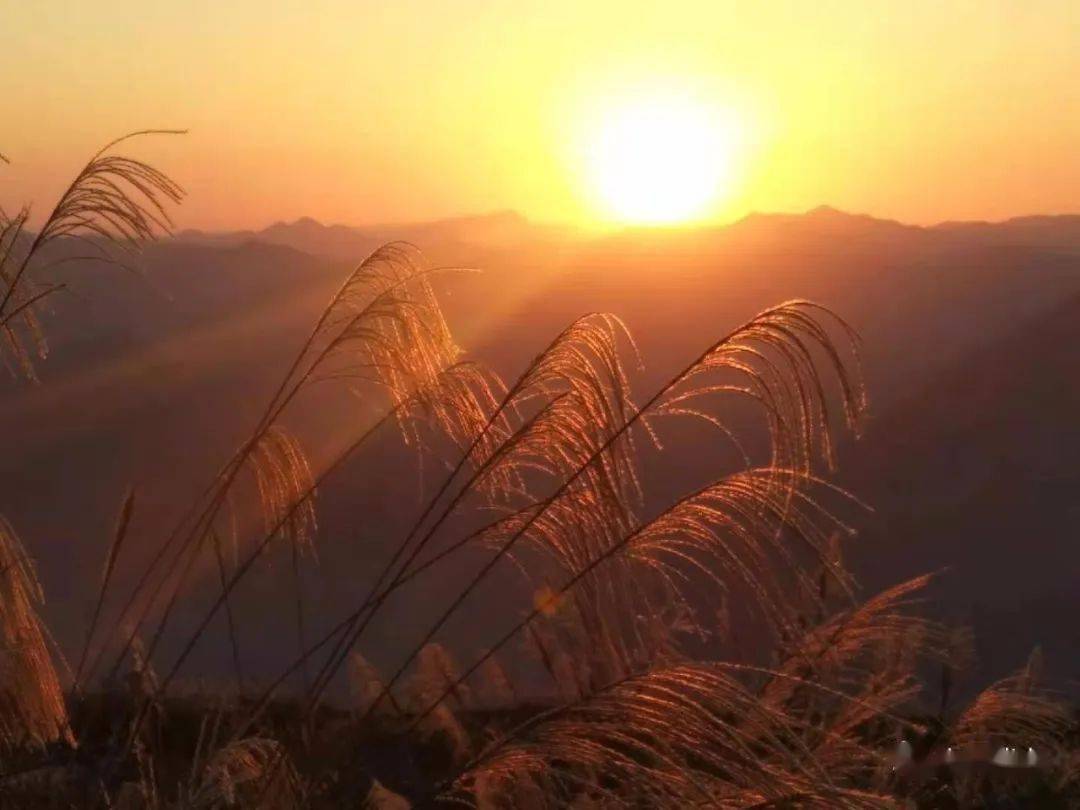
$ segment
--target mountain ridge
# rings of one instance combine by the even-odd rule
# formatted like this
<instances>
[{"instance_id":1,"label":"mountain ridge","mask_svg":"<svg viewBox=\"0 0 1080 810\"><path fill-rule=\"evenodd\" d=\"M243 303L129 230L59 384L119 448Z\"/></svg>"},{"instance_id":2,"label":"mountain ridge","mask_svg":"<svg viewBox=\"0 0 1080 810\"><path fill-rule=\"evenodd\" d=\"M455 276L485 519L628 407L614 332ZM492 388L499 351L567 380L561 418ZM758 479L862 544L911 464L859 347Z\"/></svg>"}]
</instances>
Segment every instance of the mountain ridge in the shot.
<instances>
[{"instance_id":1,"label":"mountain ridge","mask_svg":"<svg viewBox=\"0 0 1080 810\"><path fill-rule=\"evenodd\" d=\"M639 235L663 239L693 238L704 235L736 235L749 232L791 229L817 231L826 237L845 234L918 235L948 239L967 238L989 243L1079 247L1080 243L1080 214L1031 214L999 220L950 220L928 225L913 224L863 213L848 212L828 205L820 205L800 213L776 212L751 212L729 223L671 228L634 226L602 232L538 223L511 209L502 209L486 213L407 222L360 225L325 223L307 215L291 221L279 220L263 228L219 231L186 229L173 234L173 241L219 244L255 241L286 245L308 252L322 252L334 255L350 250L402 239L409 241L425 237L438 242L451 241L508 244L516 237L532 243L538 238L584 243L616 241Z\"/></svg>"}]
</instances>

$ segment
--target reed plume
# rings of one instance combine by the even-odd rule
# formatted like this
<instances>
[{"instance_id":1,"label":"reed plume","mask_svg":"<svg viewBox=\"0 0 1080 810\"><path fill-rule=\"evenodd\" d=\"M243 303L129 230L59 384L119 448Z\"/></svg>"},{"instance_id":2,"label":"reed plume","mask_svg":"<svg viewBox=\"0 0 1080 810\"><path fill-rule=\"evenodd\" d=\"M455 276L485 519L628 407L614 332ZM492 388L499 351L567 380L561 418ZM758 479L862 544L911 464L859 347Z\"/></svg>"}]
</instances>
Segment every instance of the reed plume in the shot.
<instances>
[{"instance_id":1,"label":"reed plume","mask_svg":"<svg viewBox=\"0 0 1080 810\"><path fill-rule=\"evenodd\" d=\"M383 691L383 682L378 670L358 652L353 652L350 657L348 673L350 692L355 710L361 714L367 714Z\"/></svg>"},{"instance_id":2,"label":"reed plume","mask_svg":"<svg viewBox=\"0 0 1080 810\"><path fill-rule=\"evenodd\" d=\"M862 604L841 609L784 643L778 650L779 661L773 665L759 693L761 702L774 706L804 723L803 742L828 771L852 784L880 784L898 729L916 735L926 730L910 718L920 714L916 700L923 690L916 673L927 663L955 662L958 654L954 640L955 632L921 615L917 596L929 582L930 576L920 576L879 593Z\"/></svg>"},{"instance_id":3,"label":"reed plume","mask_svg":"<svg viewBox=\"0 0 1080 810\"><path fill-rule=\"evenodd\" d=\"M379 249L358 265L332 297L271 398L251 434L228 461L175 531L163 542L126 602L122 616L138 611L134 625L136 632L156 608L161 616L149 647L152 655L180 597L192 578L197 564L220 520L230 521L227 508L245 471L250 471L261 489L264 515L272 525L227 577L222 571L222 596L202 627L227 603L228 597L270 543L284 531L309 535L315 521L311 500L319 480L341 465L385 419L396 420L408 441L418 437L416 421L408 416L428 390L454 373L458 349L450 336L430 284L430 271L423 267L417 250L405 244L389 244ZM331 380L346 380L359 392L388 394L391 404L382 417L318 475L312 478L301 448L278 423L290 404L308 387ZM454 431L468 417L462 408L437 410L448 422L457 419L447 430ZM469 381L478 382L481 376L473 372ZM143 594L151 597L137 607ZM480 382L471 391L483 391Z\"/></svg>"},{"instance_id":4,"label":"reed plume","mask_svg":"<svg viewBox=\"0 0 1080 810\"><path fill-rule=\"evenodd\" d=\"M485 807L511 807L523 796L539 796L541 806L565 806L580 797L597 806L722 807L783 806L834 807L894 807L892 799L839 785L798 742L798 723L758 700L755 694L723 668L707 664L685 664L648 671L621 681L581 701L526 722L484 750L449 789L449 796L470 797Z\"/></svg>"},{"instance_id":5,"label":"reed plume","mask_svg":"<svg viewBox=\"0 0 1080 810\"><path fill-rule=\"evenodd\" d=\"M37 579L34 565L9 523L0 517L0 662L0 747L9 750L32 745L42 746L57 741L76 745L69 726L63 691L50 652L50 638L35 609L44 602L44 594Z\"/></svg>"},{"instance_id":6,"label":"reed plume","mask_svg":"<svg viewBox=\"0 0 1080 810\"><path fill-rule=\"evenodd\" d=\"M1040 663L1037 650L1022 670L994 683L979 693L967 708L961 712L952 725L951 739L956 747L972 747L981 744L1005 744L1034 747L1048 761L1065 757L1064 740L1072 720L1067 706L1060 697L1040 684Z\"/></svg>"},{"instance_id":7,"label":"reed plume","mask_svg":"<svg viewBox=\"0 0 1080 810\"><path fill-rule=\"evenodd\" d=\"M577 319L536 356L489 415L469 421L479 428L440 487L381 572L367 596L344 621L348 629L327 656L316 680L313 701L321 694L386 598L418 573L469 544L461 539L422 561L418 560L449 518L475 494L484 502L519 513L523 507L511 508L514 497L530 500L529 489L544 487L544 479L554 477L557 485L559 471L578 463L604 442L610 452L594 474L616 497L607 501L623 505L626 492L636 490L631 454L625 450L630 438L618 443L608 440L631 405L628 384L619 353L619 337L625 330L616 318L594 313ZM465 414L492 397L467 397ZM387 689L401 677L408 665L408 660L391 676ZM470 468L472 473L454 489L458 476Z\"/></svg>"},{"instance_id":8,"label":"reed plume","mask_svg":"<svg viewBox=\"0 0 1080 810\"><path fill-rule=\"evenodd\" d=\"M45 358L48 348L39 318L41 305L67 285L50 277L51 272L61 264L91 258L129 268L136 249L159 233L169 233L172 225L166 205L180 202L184 192L170 177L147 163L112 152L115 147L130 139L152 134L181 134L174 130L148 130L131 133L106 144L88 162L70 184L35 235L28 232L30 208L26 205L11 217L0 210L0 329L3 333L0 355L9 369L35 381L33 355ZM83 246L88 254L47 256L48 248L63 241Z\"/></svg>"},{"instance_id":9,"label":"reed plume","mask_svg":"<svg viewBox=\"0 0 1080 810\"><path fill-rule=\"evenodd\" d=\"M470 699L467 687L460 681L456 665L446 648L438 644L427 645L417 658L415 668L404 689L411 707L416 711L432 707L418 728L423 737L429 739L440 736L447 742L453 761L464 762L471 746L468 735L455 713L465 707Z\"/></svg>"},{"instance_id":10,"label":"reed plume","mask_svg":"<svg viewBox=\"0 0 1080 810\"><path fill-rule=\"evenodd\" d=\"M227 808L244 808L264 810L294 810L302 806L301 781L281 744L274 740L263 738L247 738L227 745L216 752L206 765L201 783L195 791L188 805L194 810L223 810Z\"/></svg>"},{"instance_id":11,"label":"reed plume","mask_svg":"<svg viewBox=\"0 0 1080 810\"><path fill-rule=\"evenodd\" d=\"M473 679L472 696L472 708L489 711L496 710L504 710L518 703L518 696L513 681L497 655L483 656L484 663L477 671Z\"/></svg>"},{"instance_id":12,"label":"reed plume","mask_svg":"<svg viewBox=\"0 0 1080 810\"><path fill-rule=\"evenodd\" d=\"M559 512L560 499L585 493L586 508L568 508L571 528L602 509L604 503L619 503L623 490L609 485L609 479L596 471L605 469L605 455L637 425L647 424L648 415L701 414L697 403L709 394L730 393L748 397L761 406L769 425L774 469L783 471L777 478L782 484L783 513L804 507L792 500L793 484L810 473L815 451L832 462L832 422L826 402L826 372L831 371L839 380L846 423L854 427L864 403L861 386L823 322L832 315L807 302L795 301L767 310L707 348L697 359L660 388L640 409L629 409L592 451L569 470L555 490L530 513L505 541L500 541L490 559L437 620L387 684L390 689L408 665L500 561L511 556L516 544ZM574 579L574 583L612 556L610 540L599 540L607 549L588 557L588 565ZM837 320L850 350L854 351L854 337L847 325ZM611 522L593 520L601 537L611 536ZM618 648L608 639L591 639L605 653ZM715 418L710 421L730 435L730 431ZM586 528L584 535L592 538L596 532ZM772 602L763 598L760 603L768 609ZM821 368L817 365L817 355L825 357Z\"/></svg>"},{"instance_id":13,"label":"reed plume","mask_svg":"<svg viewBox=\"0 0 1080 810\"><path fill-rule=\"evenodd\" d=\"M265 533L279 533L283 540L303 554L315 555L314 536L317 528L314 498L316 494L314 482L308 462L297 440L282 427L273 424L261 436L252 453L251 464L259 493Z\"/></svg>"}]
</instances>

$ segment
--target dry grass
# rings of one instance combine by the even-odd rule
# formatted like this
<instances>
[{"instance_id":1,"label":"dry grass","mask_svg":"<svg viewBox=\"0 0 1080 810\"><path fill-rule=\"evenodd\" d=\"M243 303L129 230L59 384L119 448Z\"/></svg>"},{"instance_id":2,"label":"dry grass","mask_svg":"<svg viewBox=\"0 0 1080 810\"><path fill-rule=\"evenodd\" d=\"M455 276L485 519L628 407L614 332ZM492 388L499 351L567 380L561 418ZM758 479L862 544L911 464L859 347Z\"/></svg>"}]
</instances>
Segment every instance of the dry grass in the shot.
<instances>
[{"instance_id":1,"label":"dry grass","mask_svg":"<svg viewBox=\"0 0 1080 810\"><path fill-rule=\"evenodd\" d=\"M561 331L509 385L461 355L440 309L429 268L413 246L391 243L360 262L329 302L249 433L131 583L115 577L135 499L124 500L70 694L65 695L35 607L41 597L31 563L10 528L0 523L0 627L4 642L0 687L0 744L26 767L4 764L0 794L31 806L162 808L408 806L389 784L420 805L459 803L479 807L891 807L919 792L890 769L899 734L926 741L927 757L944 744L972 748L1007 739L1040 748L1064 785L1074 774L1067 710L1038 684L1038 663L985 691L965 710L927 715L923 675L929 666L950 673L963 665L969 643L962 633L928 619L917 599L928 578L917 578L860 603L841 551L851 532L839 516L858 501L828 483L839 431L856 431L864 405L855 335L843 321L809 301L791 301L767 310L715 341L638 405L630 384L637 351L625 326L613 316L591 312ZM368 588L326 634L309 640L300 565L317 564L316 493L376 432L392 428L443 476ZM39 233L27 242L25 212L2 221L3 317L7 360L30 377L29 347L42 347L36 307L60 287L41 281L46 245L79 238L98 246L139 243L169 224L162 202L180 199L179 187L148 165L107 154L113 143L85 167ZM233 610L238 589L270 554L287 554L294 572L297 657L257 693L244 689L242 632ZM386 677L362 655L364 635L393 595L409 592L419 576L466 552L482 557L479 567ZM665 425L675 419L705 420L735 450L736 466L714 470L712 482L647 515L640 467L643 444L663 463ZM287 424L296 398L317 383L360 398L381 416L360 425L340 456L314 470ZM445 626L495 578L510 578L533 598L501 634L476 640L485 652L459 662L439 638ZM218 620L227 623L238 687L185 698L177 688L192 652ZM211 606L187 628L179 656L163 662L159 642L208 570L220 589ZM763 463L751 464L745 421L728 421L734 403L750 403L769 445ZM325 707L324 696L344 670L353 692L348 713ZM960 779L943 787L954 800L975 801L980 785ZM300 697L279 695L297 671L306 673ZM241 514L258 509L259 531L243 532ZM738 632L758 639L754 651L730 642Z\"/></svg>"},{"instance_id":2,"label":"dry grass","mask_svg":"<svg viewBox=\"0 0 1080 810\"><path fill-rule=\"evenodd\" d=\"M0 750L10 750L29 745L41 746L61 740L74 744L69 728L64 696L51 654L49 635L35 611L44 598L33 564L11 526L0 517L0 651Z\"/></svg>"},{"instance_id":3,"label":"dry grass","mask_svg":"<svg viewBox=\"0 0 1080 810\"><path fill-rule=\"evenodd\" d=\"M804 806L837 807L892 806L891 798L846 786L843 773L826 767L803 740L804 731L798 719L768 703L720 664L692 663L654 668L621 681L513 732L479 757L457 781L455 788L470 792L482 806L519 807L523 796L538 795L546 807L582 795L600 805L747 807L798 799Z\"/></svg>"},{"instance_id":4,"label":"dry grass","mask_svg":"<svg viewBox=\"0 0 1080 810\"><path fill-rule=\"evenodd\" d=\"M128 267L135 251L158 232L169 232L171 224L165 204L180 202L183 190L164 173L141 161L112 153L117 146L131 139L152 134L181 134L177 131L149 130L128 134L107 144L89 160L60 198L36 234L28 233L29 205L10 216L0 208L0 327L5 341L0 346L0 356L11 371L36 380L32 356L46 357L47 345L38 314L42 306L52 296L64 289L66 284L51 277L59 265L89 257ZM75 243L86 248L87 254L49 256L50 245L62 242Z\"/></svg>"},{"instance_id":5,"label":"dry grass","mask_svg":"<svg viewBox=\"0 0 1080 810\"><path fill-rule=\"evenodd\" d=\"M200 782L185 804L193 809L206 810L258 807L270 810L291 810L301 806L299 778L279 743L271 739L249 738L226 745L215 752L205 767Z\"/></svg>"}]
</instances>

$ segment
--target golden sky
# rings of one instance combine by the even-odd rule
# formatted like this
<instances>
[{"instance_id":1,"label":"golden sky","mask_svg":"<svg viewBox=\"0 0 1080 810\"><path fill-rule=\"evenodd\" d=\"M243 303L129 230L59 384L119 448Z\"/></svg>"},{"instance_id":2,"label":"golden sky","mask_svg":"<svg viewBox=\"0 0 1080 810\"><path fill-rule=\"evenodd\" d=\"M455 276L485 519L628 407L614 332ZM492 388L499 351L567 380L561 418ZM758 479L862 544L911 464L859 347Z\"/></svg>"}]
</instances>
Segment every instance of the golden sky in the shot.
<instances>
[{"instance_id":1,"label":"golden sky","mask_svg":"<svg viewBox=\"0 0 1080 810\"><path fill-rule=\"evenodd\" d=\"M698 217L727 221L750 210L797 211L821 204L914 222L1080 210L1080 4L1074 0L871 0L772 2L577 0L430 0L379 2L360 0L139 2L132 0L5 2L0 31L0 149L14 164L0 170L0 203L49 205L89 151L120 133L147 127L187 127L190 135L144 143L135 151L171 172L191 194L176 218L182 227L253 227L306 215L325 221L362 224L511 209L538 220L596 226L612 221L591 184L587 152L614 107L642 96L688 96L737 122L739 132L719 194Z\"/></svg>"}]
</instances>

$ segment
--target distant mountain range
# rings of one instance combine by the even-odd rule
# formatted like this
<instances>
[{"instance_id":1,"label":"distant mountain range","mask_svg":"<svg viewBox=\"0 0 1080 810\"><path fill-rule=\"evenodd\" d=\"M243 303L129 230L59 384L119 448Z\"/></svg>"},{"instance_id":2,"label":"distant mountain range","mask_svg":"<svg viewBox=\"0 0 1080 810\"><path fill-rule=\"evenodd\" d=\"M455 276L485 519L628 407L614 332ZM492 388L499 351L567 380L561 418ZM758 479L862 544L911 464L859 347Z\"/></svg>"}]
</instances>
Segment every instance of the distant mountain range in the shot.
<instances>
[{"instance_id":1,"label":"distant mountain range","mask_svg":"<svg viewBox=\"0 0 1080 810\"><path fill-rule=\"evenodd\" d=\"M183 232L146 250L142 279L94 263L67 270L73 293L45 320L53 355L40 365L42 386L4 383L0 395L6 450L0 457L0 506L38 558L60 640L76 644L86 628L60 625L92 602L93 581L72 568L98 567L122 493L134 481L140 494L133 531L144 545L159 534L242 437L313 320L350 266L387 239L411 240L437 263L483 268L483 274L450 274L439 282L450 323L469 354L511 377L573 317L590 310L612 311L633 330L647 365L634 381L641 397L710 340L773 303L800 296L828 305L858 329L873 411L863 439L842 448L840 479L878 508L852 550L865 582L876 587L916 572L950 566L941 609L979 625L985 671L1003 675L1037 642L1059 674L1076 676L1079 550L1076 535L1080 445L1080 216L1025 217L998 223L949 223L921 228L822 207L801 215L755 214L727 226L692 229L635 229L595 234L536 225L513 213L372 227L325 226L309 218L236 233ZM323 561L330 571L349 565L363 580L416 506L416 492L404 492L387 470L415 477L407 456L391 438L374 449L377 465L351 467L322 493ZM317 462L367 413L346 398L327 395L310 403L297 427ZM646 468L652 508L714 467L717 459L697 449L673 470ZM362 581L339 583L327 576L318 589L322 613L337 612ZM372 660L386 660L405 643L390 628L373 634ZM423 610L402 605L390 617L404 628L420 624ZM454 587L453 572L429 586L436 595ZM267 638L265 660L288 653ZM465 618L484 624L483 610Z\"/></svg>"},{"instance_id":2,"label":"distant mountain range","mask_svg":"<svg viewBox=\"0 0 1080 810\"><path fill-rule=\"evenodd\" d=\"M285 246L312 254L352 260L360 258L387 241L403 240L419 245L438 245L442 248L470 245L479 246L510 246L543 238L553 238L569 232L561 228L535 226L515 212L504 211L480 216L465 216L428 222L354 227L337 224L325 225L311 218L301 218L290 223L278 222L258 231L207 232L187 229L175 235L176 241L216 246L237 245L252 241Z\"/></svg>"},{"instance_id":3,"label":"distant mountain range","mask_svg":"<svg viewBox=\"0 0 1080 810\"><path fill-rule=\"evenodd\" d=\"M998 222L952 221L924 227L865 215L847 213L825 205L801 214L752 213L730 224L687 229L630 228L600 237L568 227L534 224L515 211L500 211L482 215L456 217L427 222L357 226L323 224L307 216L288 223L279 221L263 229L215 232L185 230L174 235L177 241L209 245L238 245L250 241L287 246L313 254L353 260L383 243L394 240L408 241L418 245L461 245L511 247L542 242L584 242L632 237L662 237L677 233L734 240L776 237L779 233L792 237L917 238L924 237L954 244L958 240L999 245L1080 249L1080 214L1022 216Z\"/></svg>"}]
</instances>

